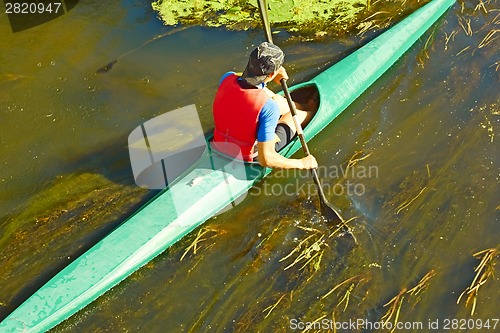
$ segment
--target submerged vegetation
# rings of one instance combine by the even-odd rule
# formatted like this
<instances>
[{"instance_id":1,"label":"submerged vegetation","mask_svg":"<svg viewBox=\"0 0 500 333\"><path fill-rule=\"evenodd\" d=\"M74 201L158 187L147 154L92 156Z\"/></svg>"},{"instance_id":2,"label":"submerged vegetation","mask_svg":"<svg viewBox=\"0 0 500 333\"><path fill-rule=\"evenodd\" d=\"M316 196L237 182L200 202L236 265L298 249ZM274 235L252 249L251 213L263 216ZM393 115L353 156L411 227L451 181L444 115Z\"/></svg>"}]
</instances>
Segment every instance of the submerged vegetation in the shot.
<instances>
[{"instance_id":1,"label":"submerged vegetation","mask_svg":"<svg viewBox=\"0 0 500 333\"><path fill-rule=\"evenodd\" d=\"M331 1L311 0L268 0L269 18L274 28L282 28L292 32L297 32L318 37L322 37L326 35L339 35L354 28L363 33L370 29L385 26L392 21L394 14L382 9L380 1L360 0L335 0ZM238 30L260 27L261 23L256 0L214 0L210 1L188 0L158 0L151 5L166 25L174 25L180 23L188 25L192 24L213 27L225 26L229 29ZM413 10L417 6L423 5L424 1L393 0L384 2L383 7L393 6L395 11L400 14Z\"/></svg>"},{"instance_id":2,"label":"submerged vegetation","mask_svg":"<svg viewBox=\"0 0 500 333\"><path fill-rule=\"evenodd\" d=\"M85 174L59 176L47 189L34 196L22 212L4 221L0 221L0 241L2 268L0 278L3 292L0 296L0 316L2 315L1 306L11 310L22 293L34 289L59 267L63 267L116 226L126 214L131 212L141 200L145 193L145 189L115 183L98 174L83 173ZM71 242L61 242L61 239L71 239ZM30 288L23 287L30 283Z\"/></svg>"}]
</instances>

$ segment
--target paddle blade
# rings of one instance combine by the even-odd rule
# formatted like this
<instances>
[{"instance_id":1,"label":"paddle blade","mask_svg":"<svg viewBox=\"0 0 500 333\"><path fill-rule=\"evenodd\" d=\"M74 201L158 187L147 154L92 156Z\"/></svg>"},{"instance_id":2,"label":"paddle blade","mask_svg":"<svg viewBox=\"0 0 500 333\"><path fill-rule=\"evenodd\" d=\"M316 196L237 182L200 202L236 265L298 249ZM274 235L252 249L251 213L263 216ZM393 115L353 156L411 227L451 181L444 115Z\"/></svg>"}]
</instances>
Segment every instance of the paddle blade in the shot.
<instances>
[{"instance_id":1,"label":"paddle blade","mask_svg":"<svg viewBox=\"0 0 500 333\"><path fill-rule=\"evenodd\" d=\"M320 200L320 206L322 215L329 221L337 223L341 224L340 223L344 221L343 220L341 216L337 210L328 202L326 201Z\"/></svg>"},{"instance_id":2,"label":"paddle blade","mask_svg":"<svg viewBox=\"0 0 500 333\"><path fill-rule=\"evenodd\" d=\"M357 239L350 228L337 210L326 200L320 200L320 206L323 217L330 222L334 222L342 230L351 237L356 245L358 245Z\"/></svg>"}]
</instances>

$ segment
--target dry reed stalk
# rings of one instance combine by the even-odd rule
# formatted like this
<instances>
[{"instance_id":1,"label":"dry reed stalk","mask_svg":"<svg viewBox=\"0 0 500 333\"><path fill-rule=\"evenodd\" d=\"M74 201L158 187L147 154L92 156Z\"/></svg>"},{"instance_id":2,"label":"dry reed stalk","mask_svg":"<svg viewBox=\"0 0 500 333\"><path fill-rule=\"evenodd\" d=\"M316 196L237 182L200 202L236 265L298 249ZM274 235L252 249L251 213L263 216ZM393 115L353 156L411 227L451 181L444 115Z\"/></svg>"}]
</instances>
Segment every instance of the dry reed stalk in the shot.
<instances>
[{"instance_id":1,"label":"dry reed stalk","mask_svg":"<svg viewBox=\"0 0 500 333\"><path fill-rule=\"evenodd\" d=\"M303 269L306 265L319 256L319 261L321 261L323 251L321 248L322 244L326 246L324 239L325 235L320 235L322 236L311 245L305 248L295 259L291 264L284 268L284 271L292 267L298 263L302 261L306 261L306 263L299 269ZM314 266L319 268L317 262ZM285 259L281 259L281 261ZM309 239L309 237L306 238Z\"/></svg>"},{"instance_id":2,"label":"dry reed stalk","mask_svg":"<svg viewBox=\"0 0 500 333\"><path fill-rule=\"evenodd\" d=\"M470 47L470 45L466 47L456 54L456 56L458 56L462 53L469 49Z\"/></svg>"},{"instance_id":3,"label":"dry reed stalk","mask_svg":"<svg viewBox=\"0 0 500 333\"><path fill-rule=\"evenodd\" d=\"M197 235L193 242L188 246L183 254L180 259L180 261L182 261L189 251L192 249L194 254L198 253L197 252L199 243L215 237L216 235L206 238L200 238L210 232L215 232L214 230L207 228L203 228L199 230Z\"/></svg>"},{"instance_id":4,"label":"dry reed stalk","mask_svg":"<svg viewBox=\"0 0 500 333\"><path fill-rule=\"evenodd\" d=\"M320 233L321 233L321 231L317 229L313 228L306 227L298 225L296 227L305 231Z\"/></svg>"},{"instance_id":5,"label":"dry reed stalk","mask_svg":"<svg viewBox=\"0 0 500 333\"><path fill-rule=\"evenodd\" d=\"M325 239L325 235L320 230L312 228L297 226L301 229L312 233L302 240L299 243L289 254L279 260L281 262L288 259L297 252L297 256L291 264L284 268L285 271L290 268L299 263L302 263L302 266L298 269L300 270L304 269L308 264L312 263L315 271L317 271L320 267L319 265L322 259L324 251L323 247L328 245ZM313 240L313 236L319 236L319 239ZM309 243L314 240L314 242L311 244Z\"/></svg>"},{"instance_id":6,"label":"dry reed stalk","mask_svg":"<svg viewBox=\"0 0 500 333\"><path fill-rule=\"evenodd\" d=\"M386 313L381 319L384 323L384 326L389 326L387 325L390 321L394 317L391 333L395 330L399 319L401 307L403 303L404 297L404 295L408 289L404 288L399 292L399 294L393 298L387 303L383 306L385 307L391 304L392 304L388 311Z\"/></svg>"},{"instance_id":7,"label":"dry reed stalk","mask_svg":"<svg viewBox=\"0 0 500 333\"><path fill-rule=\"evenodd\" d=\"M390 14L390 12L384 11L379 11L367 17L362 23L358 24L357 29L361 29L358 33L359 36L361 36L369 30L369 29L382 27L391 22L392 18L390 15L388 17L379 19L372 19L376 16L382 14Z\"/></svg>"},{"instance_id":8,"label":"dry reed stalk","mask_svg":"<svg viewBox=\"0 0 500 333\"><path fill-rule=\"evenodd\" d=\"M285 267L285 271L299 263L301 263L300 270L311 264L314 271L318 271L325 251L325 247L329 247L327 240L337 234L342 229L346 228L358 246L358 242L351 229L348 223L357 218L355 217L345 221L342 217L340 223L335 230L326 237L326 233L314 228L312 228L301 226L297 226L298 228L311 233L303 239L285 256L278 261L282 262L290 258L296 254L296 256L292 263Z\"/></svg>"},{"instance_id":9,"label":"dry reed stalk","mask_svg":"<svg viewBox=\"0 0 500 333\"><path fill-rule=\"evenodd\" d=\"M313 234L310 235L304 239L300 241L298 245L286 256L280 259L279 262L281 262L287 259L293 255L296 252L300 251L301 248L304 243L309 239L315 235Z\"/></svg>"},{"instance_id":10,"label":"dry reed stalk","mask_svg":"<svg viewBox=\"0 0 500 333\"><path fill-rule=\"evenodd\" d=\"M353 284L350 285L343 297L339 302L337 305L338 306L340 306L345 300L345 305L343 311L345 312L349 303L349 301L351 293L355 286L354 282Z\"/></svg>"},{"instance_id":11,"label":"dry reed stalk","mask_svg":"<svg viewBox=\"0 0 500 333\"><path fill-rule=\"evenodd\" d=\"M473 32L471 26L471 19L466 19L459 17L458 21L460 25L463 29L467 36L472 36Z\"/></svg>"},{"instance_id":12,"label":"dry reed stalk","mask_svg":"<svg viewBox=\"0 0 500 333\"><path fill-rule=\"evenodd\" d=\"M369 16L365 19L365 22L378 15L383 14L391 14L390 12L386 11L379 11Z\"/></svg>"},{"instance_id":13,"label":"dry reed stalk","mask_svg":"<svg viewBox=\"0 0 500 333\"><path fill-rule=\"evenodd\" d=\"M310 330L312 326L313 328L314 326L314 324L318 322L327 316L325 315L324 315L320 317L311 322L310 325L306 325L306 328L302 331L300 332L305 332Z\"/></svg>"},{"instance_id":14,"label":"dry reed stalk","mask_svg":"<svg viewBox=\"0 0 500 333\"><path fill-rule=\"evenodd\" d=\"M458 34L458 30L454 30L448 35L445 31L445 48L444 46L445 52L448 48L448 44L450 40L454 41L454 37Z\"/></svg>"},{"instance_id":15,"label":"dry reed stalk","mask_svg":"<svg viewBox=\"0 0 500 333\"><path fill-rule=\"evenodd\" d=\"M359 162L364 160L369 157L372 153L373 152L371 152L364 156L360 157L357 157L364 153L364 151L356 151L351 157L349 160L344 174L347 175L348 175L349 169L353 167Z\"/></svg>"},{"instance_id":16,"label":"dry reed stalk","mask_svg":"<svg viewBox=\"0 0 500 333\"><path fill-rule=\"evenodd\" d=\"M495 18L492 20L490 24L491 24L495 25L500 23L500 13L498 14L497 14Z\"/></svg>"},{"instance_id":17,"label":"dry reed stalk","mask_svg":"<svg viewBox=\"0 0 500 333\"><path fill-rule=\"evenodd\" d=\"M327 297L340 287L345 284L350 282L359 277L359 275L357 275L350 278L349 278L338 284L327 293L320 298L323 299Z\"/></svg>"},{"instance_id":18,"label":"dry reed stalk","mask_svg":"<svg viewBox=\"0 0 500 333\"><path fill-rule=\"evenodd\" d=\"M327 297L344 285L350 284L348 288L346 290L343 295L339 300L336 306L337 307L341 306L343 302L344 304L342 311L345 312L349 304L350 298L352 294L352 292L361 282L367 280L364 278L360 278L360 274L352 277L345 280L334 287L327 293L320 298L323 299ZM355 280L358 279L358 281Z\"/></svg>"},{"instance_id":19,"label":"dry reed stalk","mask_svg":"<svg viewBox=\"0 0 500 333\"><path fill-rule=\"evenodd\" d=\"M500 255L500 251L496 248L490 248L473 254L474 258L480 259L480 263L475 268L476 275L473 280L469 287L468 287L462 292L457 301L457 305L459 303L462 297L466 294L468 295L466 301L465 306L467 307L472 300L471 315L474 315L477 303L477 298L478 292L480 287L486 283L490 277L494 275L494 271L495 261L496 257Z\"/></svg>"},{"instance_id":20,"label":"dry reed stalk","mask_svg":"<svg viewBox=\"0 0 500 333\"><path fill-rule=\"evenodd\" d=\"M432 270L426 274L418 283L416 286L407 291L407 293L413 296L418 296L422 293L428 288L429 284L429 280L435 276L436 274L434 270Z\"/></svg>"},{"instance_id":21,"label":"dry reed stalk","mask_svg":"<svg viewBox=\"0 0 500 333\"><path fill-rule=\"evenodd\" d=\"M352 233L352 230L348 224L350 222L356 219L357 219L357 217L353 217L347 220L342 220L339 226L330 234L328 238L330 238L337 234L340 231L345 227L346 227L353 237L355 239L356 245L358 244L357 240Z\"/></svg>"},{"instance_id":22,"label":"dry reed stalk","mask_svg":"<svg viewBox=\"0 0 500 333\"><path fill-rule=\"evenodd\" d=\"M478 48L482 48L486 46L498 37L492 37L498 32L500 32L500 30L498 29L494 29L489 32L488 32L481 42L479 43Z\"/></svg>"},{"instance_id":23,"label":"dry reed stalk","mask_svg":"<svg viewBox=\"0 0 500 333\"><path fill-rule=\"evenodd\" d=\"M488 14L488 11L485 6L483 1L481 0L479 0L479 4L477 4L474 10L475 11L477 11L481 9L482 8L484 10L485 14Z\"/></svg>"},{"instance_id":24,"label":"dry reed stalk","mask_svg":"<svg viewBox=\"0 0 500 333\"><path fill-rule=\"evenodd\" d=\"M256 248L259 248L261 246L273 236L276 232L282 228L282 224L280 223L277 227L273 228L272 232L261 240L256 246Z\"/></svg>"},{"instance_id":25,"label":"dry reed stalk","mask_svg":"<svg viewBox=\"0 0 500 333\"><path fill-rule=\"evenodd\" d=\"M264 318L267 318L271 313L277 306L285 296L287 294L283 294L278 300L277 302L263 310L262 312L269 310L267 314L266 314Z\"/></svg>"},{"instance_id":26,"label":"dry reed stalk","mask_svg":"<svg viewBox=\"0 0 500 333\"><path fill-rule=\"evenodd\" d=\"M434 270L432 270L426 274L417 284L416 286L412 288L407 291L407 295L408 293L412 299L414 297L416 298L413 303L413 307L418 303L421 301L421 294L425 292L428 288L429 286L429 282L436 274Z\"/></svg>"},{"instance_id":27,"label":"dry reed stalk","mask_svg":"<svg viewBox=\"0 0 500 333\"><path fill-rule=\"evenodd\" d=\"M403 288L399 293L383 306L384 307L391 305L388 310L381 319L387 327L388 323L392 321L392 325L393 329L390 331L393 332L396 327L399 320L404 299L406 294L411 295L408 297L417 297L424 292L428 288L430 279L436 275L435 271L431 270L418 282L416 286L408 290L407 288ZM414 304L418 303L419 299L414 303Z\"/></svg>"},{"instance_id":28,"label":"dry reed stalk","mask_svg":"<svg viewBox=\"0 0 500 333\"><path fill-rule=\"evenodd\" d=\"M399 214L402 210L406 208L412 203L425 191L426 187L423 187L422 189L415 197L408 201L403 202L401 205L396 208L397 210L396 214Z\"/></svg>"},{"instance_id":29,"label":"dry reed stalk","mask_svg":"<svg viewBox=\"0 0 500 333\"><path fill-rule=\"evenodd\" d=\"M427 39L425 44L423 48L423 51L427 59L431 58L430 57L427 51L429 46L435 38L435 34L436 30L434 29Z\"/></svg>"}]
</instances>

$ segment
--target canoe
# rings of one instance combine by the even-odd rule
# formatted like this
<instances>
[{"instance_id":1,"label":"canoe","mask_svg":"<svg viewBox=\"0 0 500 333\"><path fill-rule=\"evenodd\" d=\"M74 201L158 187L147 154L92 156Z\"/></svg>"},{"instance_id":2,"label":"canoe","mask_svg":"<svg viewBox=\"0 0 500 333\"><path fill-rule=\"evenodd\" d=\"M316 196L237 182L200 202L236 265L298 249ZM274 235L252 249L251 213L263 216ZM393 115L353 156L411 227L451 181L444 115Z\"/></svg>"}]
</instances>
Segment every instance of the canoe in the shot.
<instances>
[{"instance_id":1,"label":"canoe","mask_svg":"<svg viewBox=\"0 0 500 333\"><path fill-rule=\"evenodd\" d=\"M45 332L77 312L151 260L198 226L243 195L257 182L272 171L255 164L239 162L212 151L209 144L199 160L172 184L149 202L103 239L61 271L24 302L0 323L0 332ZM307 82L292 87L291 91L299 97L301 92L319 92L319 107L314 117L304 130L305 138L309 140L322 130L395 63L452 4L455 0L433 0L370 42ZM301 148L299 140L294 140L279 153L288 158Z\"/></svg>"}]
</instances>

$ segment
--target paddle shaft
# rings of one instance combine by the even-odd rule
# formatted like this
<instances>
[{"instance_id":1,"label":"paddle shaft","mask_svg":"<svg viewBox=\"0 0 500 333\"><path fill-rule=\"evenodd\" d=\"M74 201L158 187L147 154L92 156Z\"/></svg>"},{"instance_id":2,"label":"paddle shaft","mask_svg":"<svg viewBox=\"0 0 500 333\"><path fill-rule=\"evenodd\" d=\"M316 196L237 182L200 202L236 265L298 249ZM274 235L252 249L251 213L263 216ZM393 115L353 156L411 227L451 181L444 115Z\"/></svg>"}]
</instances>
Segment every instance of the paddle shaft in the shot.
<instances>
[{"instance_id":1,"label":"paddle shaft","mask_svg":"<svg viewBox=\"0 0 500 333\"><path fill-rule=\"evenodd\" d=\"M298 120L295 105L293 101L289 92L288 87L284 78L279 81L280 82L291 112L299 139L302 145L303 150L306 156L311 155L306 141L304 137L302 128L301 124ZM273 44L272 36L269 22L267 12L267 0L258 0L260 14L264 27L267 41L272 44ZM327 200L323 191L319 177L316 169L311 169L312 176L317 188L321 203L327 203Z\"/></svg>"},{"instance_id":2,"label":"paddle shaft","mask_svg":"<svg viewBox=\"0 0 500 333\"><path fill-rule=\"evenodd\" d=\"M283 91L289 106L299 139L301 143L304 152L306 156L312 155L311 154L304 136L301 124L298 119L295 104L292 99L285 80L283 77L280 81ZM319 197L322 203L328 203L325 195L316 169L311 169L311 173L314 181L317 187Z\"/></svg>"},{"instance_id":3,"label":"paddle shaft","mask_svg":"<svg viewBox=\"0 0 500 333\"><path fill-rule=\"evenodd\" d=\"M261 19L263 23L266 36L266 40L270 43L274 45L271 32L270 28L270 24L268 19L267 10L267 1L265 0L258 0L259 11Z\"/></svg>"}]
</instances>

